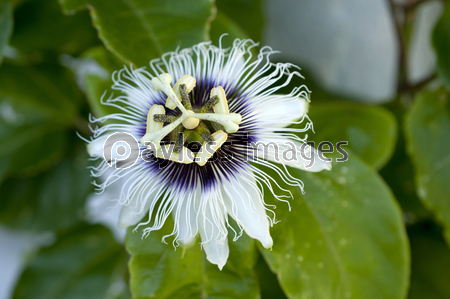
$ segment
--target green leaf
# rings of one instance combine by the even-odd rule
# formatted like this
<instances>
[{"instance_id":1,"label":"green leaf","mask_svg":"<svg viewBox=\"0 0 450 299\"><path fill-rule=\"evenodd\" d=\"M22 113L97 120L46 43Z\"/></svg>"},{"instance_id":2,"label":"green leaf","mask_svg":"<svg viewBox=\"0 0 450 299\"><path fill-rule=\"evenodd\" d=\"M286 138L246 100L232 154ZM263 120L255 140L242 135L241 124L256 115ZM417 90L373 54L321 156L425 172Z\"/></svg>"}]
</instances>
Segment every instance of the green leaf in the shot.
<instances>
[{"instance_id":1,"label":"green leaf","mask_svg":"<svg viewBox=\"0 0 450 299\"><path fill-rule=\"evenodd\" d=\"M56 0L47 1L35 0L29 0L15 8L15 23L14 34L11 39L11 45L23 55L28 55L27 59L34 63L44 60L44 51L68 54L73 55L79 54L87 48L100 43L95 30L91 25L91 21L88 13L84 12L73 16L65 16L62 12Z\"/></svg>"},{"instance_id":2,"label":"green leaf","mask_svg":"<svg viewBox=\"0 0 450 299\"><path fill-rule=\"evenodd\" d=\"M405 120L405 128L408 145L408 150L415 166L417 193L426 207L432 211L444 227L446 238L450 245L450 186L448 182L450 175L450 153L448 149L450 148L450 105L448 93L444 89L440 89L436 91L426 91L422 93L416 98L412 107Z\"/></svg>"},{"instance_id":3,"label":"green leaf","mask_svg":"<svg viewBox=\"0 0 450 299\"><path fill-rule=\"evenodd\" d=\"M1 64L3 57L3 53L5 49L8 44L12 31L13 27L13 23L12 8L11 1L1 0L0 1L0 64Z\"/></svg>"},{"instance_id":4,"label":"green leaf","mask_svg":"<svg viewBox=\"0 0 450 299\"><path fill-rule=\"evenodd\" d=\"M278 203L276 211L277 217L281 221L270 230L275 243L272 251L261 250L272 270L277 273L280 284L289 298L404 298L407 292L409 272L409 255L407 238L400 210L390 191L374 170L363 163L354 154L350 153L348 162L334 163L332 171L323 171L319 173L308 173L300 170L292 169L290 174L301 179L305 185L306 194L302 195L298 188L290 189L295 199L290 202L292 209L290 213L286 204Z\"/></svg>"},{"instance_id":5,"label":"green leaf","mask_svg":"<svg viewBox=\"0 0 450 299\"><path fill-rule=\"evenodd\" d=\"M68 145L68 129L74 126L78 113L78 107L81 102L81 96L67 70L55 65L42 65L35 67L21 67L4 64L0 69L0 141L3 146L0 149L0 158L4 161L5 174L21 174L30 175L47 168L57 162L64 154Z\"/></svg>"},{"instance_id":6,"label":"green leaf","mask_svg":"<svg viewBox=\"0 0 450 299\"><path fill-rule=\"evenodd\" d=\"M408 233L410 241L412 261L411 285L408 299L439 298L450 298L450 285L448 282L448 269L450 269L450 251L442 237L441 232L434 223L423 223L412 227L408 229Z\"/></svg>"},{"instance_id":7,"label":"green leaf","mask_svg":"<svg viewBox=\"0 0 450 299\"><path fill-rule=\"evenodd\" d=\"M343 146L343 149L349 148L365 162L374 168L379 169L387 163L394 152L398 129L397 123L394 116L387 110L381 107L361 105L350 103L334 103L330 104L324 104L314 105L310 111L309 115L314 124L314 128L317 133L309 135L309 140L316 141L316 146L323 141L331 141L335 147L337 142L342 141L348 141L348 146Z\"/></svg>"},{"instance_id":8,"label":"green leaf","mask_svg":"<svg viewBox=\"0 0 450 299\"><path fill-rule=\"evenodd\" d=\"M25 125L15 125L0 117L0 141L3 146L0 149L0 159L5 162L5 173L30 175L48 167L53 164L61 158L68 145L67 132L63 130L55 124L49 123L43 123L35 124L29 123ZM2 108L8 108L11 106L5 106L4 102L0 102Z\"/></svg>"},{"instance_id":9,"label":"green leaf","mask_svg":"<svg viewBox=\"0 0 450 299\"><path fill-rule=\"evenodd\" d=\"M434 29L432 36L432 41L434 49L436 53L437 59L437 69L439 75L446 85L447 89L450 89L450 58L449 54L450 44L450 2L445 5L447 6L443 14L437 23Z\"/></svg>"},{"instance_id":10,"label":"green leaf","mask_svg":"<svg viewBox=\"0 0 450 299\"><path fill-rule=\"evenodd\" d=\"M77 88L71 75L66 69L56 65L46 64L33 67L29 67L13 66L5 63L0 69L0 99L7 99L12 102L25 106L26 104L26 109L33 108L33 114L38 114L47 117L50 122L68 125L72 125L76 116L78 115L78 107L81 102L81 95Z\"/></svg>"},{"instance_id":11,"label":"green leaf","mask_svg":"<svg viewBox=\"0 0 450 299\"><path fill-rule=\"evenodd\" d=\"M217 18L223 18L225 17L236 24L230 27L230 32L224 31L221 33L229 33L233 36L234 27L238 27L245 35L259 43L262 39L262 31L264 27L264 18L261 0L217 0L216 2L218 13Z\"/></svg>"},{"instance_id":12,"label":"green leaf","mask_svg":"<svg viewBox=\"0 0 450 299\"><path fill-rule=\"evenodd\" d=\"M189 47L197 43L208 40L208 28L210 24L213 2L209 0L196 0L190 1L170 0L164 1L146 0L59 0L65 13L71 13L84 7L89 7L93 21L105 46L123 60L134 64L139 67L148 65L151 59L159 57L166 52L173 51L179 46L183 48Z\"/></svg>"},{"instance_id":13,"label":"green leaf","mask_svg":"<svg viewBox=\"0 0 450 299\"><path fill-rule=\"evenodd\" d=\"M0 194L2 194L2 199L0 202L0 222L14 228L32 231L53 231L70 227L76 224L82 220L86 197L92 190L91 180L87 164L88 157L84 153L78 156L65 159L60 162L56 167L33 178L22 179L16 178L6 179L0 186Z\"/></svg>"},{"instance_id":14,"label":"green leaf","mask_svg":"<svg viewBox=\"0 0 450 299\"><path fill-rule=\"evenodd\" d=\"M387 165L380 170L380 174L392 190L397 200L401 206L404 216L404 220L406 224L411 225L432 217L432 214L424 207L416 193L416 188L414 178L414 167L411 160L406 152L406 141L402 130L400 130L398 139L394 153ZM390 109L396 117L398 124L403 122L406 110L404 107L400 107L395 101L388 104Z\"/></svg>"},{"instance_id":15,"label":"green leaf","mask_svg":"<svg viewBox=\"0 0 450 299\"><path fill-rule=\"evenodd\" d=\"M131 279L131 289L134 299L156 298L258 298L259 291L255 275L252 269L256 261L256 253L254 241L245 235L241 236L238 241L234 242L231 237L229 238L230 254L228 261L221 272L216 265L210 264L206 259L198 243L187 249L179 248L175 249L171 243L165 245L161 241L162 237L171 233L173 224L167 221L161 230L153 232L146 238L142 238L141 234L129 230L126 239L127 250L132 257L129 264Z\"/></svg>"},{"instance_id":16,"label":"green leaf","mask_svg":"<svg viewBox=\"0 0 450 299\"><path fill-rule=\"evenodd\" d=\"M45 299L50 298L67 299L84 298L88 299L109 298L117 298L126 286L124 281L126 270L126 262L127 256L124 248L116 243L107 229L98 225L93 226L83 225L59 234L54 244L39 251L32 259L20 278L15 290L14 299Z\"/></svg>"}]
</instances>

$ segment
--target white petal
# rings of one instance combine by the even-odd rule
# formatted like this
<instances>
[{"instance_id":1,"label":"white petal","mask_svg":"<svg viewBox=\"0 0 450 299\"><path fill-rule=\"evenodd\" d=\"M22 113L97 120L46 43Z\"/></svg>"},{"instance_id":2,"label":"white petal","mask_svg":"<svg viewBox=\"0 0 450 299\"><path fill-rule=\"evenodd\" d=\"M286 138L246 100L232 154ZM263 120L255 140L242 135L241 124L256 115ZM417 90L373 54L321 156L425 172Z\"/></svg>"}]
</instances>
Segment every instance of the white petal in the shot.
<instances>
[{"instance_id":1,"label":"white petal","mask_svg":"<svg viewBox=\"0 0 450 299\"><path fill-rule=\"evenodd\" d=\"M262 101L258 105L256 112L263 125L269 128L280 128L288 126L302 118L308 111L309 103L304 98L285 95L276 95L272 96L268 96Z\"/></svg>"},{"instance_id":2,"label":"white petal","mask_svg":"<svg viewBox=\"0 0 450 299\"><path fill-rule=\"evenodd\" d=\"M224 179L223 186L224 193L223 195L228 214L241 225L249 236L260 241L265 248L271 248L273 244L269 229L270 225L269 221L266 215L266 211L263 204L263 200L260 192L257 186L253 172L250 169L248 173L236 174L236 177L230 182Z\"/></svg>"},{"instance_id":3,"label":"white petal","mask_svg":"<svg viewBox=\"0 0 450 299\"><path fill-rule=\"evenodd\" d=\"M194 243L196 236L198 232L197 217L197 213L195 209L197 200L200 200L201 191L198 187L195 193L187 192L185 194L179 203L181 203L178 209L178 204L175 213L173 213L175 222L178 229L178 238L177 240L185 246L188 247Z\"/></svg>"},{"instance_id":4,"label":"white petal","mask_svg":"<svg viewBox=\"0 0 450 299\"><path fill-rule=\"evenodd\" d=\"M88 153L91 157L102 157L103 155L103 150L104 144L109 135L106 135L99 137L92 141L87 145L87 149Z\"/></svg>"},{"instance_id":5,"label":"white petal","mask_svg":"<svg viewBox=\"0 0 450 299\"><path fill-rule=\"evenodd\" d=\"M152 188L152 185L149 183L144 183L133 192L131 193L127 204L123 206L120 212L118 226L121 228L126 228L135 225L141 221L144 216L148 214L150 207L152 203L155 199L159 190L158 188Z\"/></svg>"},{"instance_id":6,"label":"white petal","mask_svg":"<svg viewBox=\"0 0 450 299\"><path fill-rule=\"evenodd\" d=\"M277 163L311 172L319 172L323 170L331 170L332 164L319 158L319 151L306 144L302 148L302 144L300 142L282 138L276 138L278 139L262 140L263 143L267 145L271 142L277 144L278 152L272 145L264 148L264 151L262 146L258 146L258 157ZM303 149L303 157L302 155L302 151ZM295 149L295 155L294 152L294 147Z\"/></svg>"},{"instance_id":7,"label":"white petal","mask_svg":"<svg viewBox=\"0 0 450 299\"><path fill-rule=\"evenodd\" d=\"M228 239L224 233L226 231L224 209L217 203L215 198L204 198L202 203L204 206L200 206L199 220L198 222L199 230L202 242L202 247L205 251L206 255L208 261L218 266L221 271L224 265L225 265L229 255Z\"/></svg>"},{"instance_id":8,"label":"white petal","mask_svg":"<svg viewBox=\"0 0 450 299\"><path fill-rule=\"evenodd\" d=\"M228 241L229 240L225 239L222 244L214 240L212 240L202 245L204 250L205 250L206 256L208 261L213 264L216 264L221 271L223 267L226 263L229 255L229 250Z\"/></svg>"}]
</instances>

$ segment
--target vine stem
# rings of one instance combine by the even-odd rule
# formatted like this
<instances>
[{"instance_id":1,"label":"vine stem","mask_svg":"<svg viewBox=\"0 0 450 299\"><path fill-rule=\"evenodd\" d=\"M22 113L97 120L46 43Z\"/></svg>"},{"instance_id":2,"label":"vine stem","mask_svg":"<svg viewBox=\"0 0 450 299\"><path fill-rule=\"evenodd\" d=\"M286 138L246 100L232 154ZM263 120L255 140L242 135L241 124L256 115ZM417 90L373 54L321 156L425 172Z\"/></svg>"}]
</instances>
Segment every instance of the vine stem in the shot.
<instances>
[{"instance_id":1,"label":"vine stem","mask_svg":"<svg viewBox=\"0 0 450 299\"><path fill-rule=\"evenodd\" d=\"M396 36L399 49L398 58L399 73L398 76L397 92L400 93L401 91L401 86L407 85L407 57L406 44L405 37L403 31L403 27L399 20L398 16L397 18L396 3L392 0L387 0L389 4Z\"/></svg>"}]
</instances>

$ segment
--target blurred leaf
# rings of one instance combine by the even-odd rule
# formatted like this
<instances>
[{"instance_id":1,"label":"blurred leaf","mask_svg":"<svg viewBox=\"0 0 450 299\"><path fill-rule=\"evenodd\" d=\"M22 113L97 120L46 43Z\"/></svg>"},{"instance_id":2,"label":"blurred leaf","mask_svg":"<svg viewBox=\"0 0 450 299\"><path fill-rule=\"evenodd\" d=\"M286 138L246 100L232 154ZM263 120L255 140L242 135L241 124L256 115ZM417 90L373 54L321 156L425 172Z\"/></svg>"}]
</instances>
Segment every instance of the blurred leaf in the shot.
<instances>
[{"instance_id":1,"label":"blurred leaf","mask_svg":"<svg viewBox=\"0 0 450 299\"><path fill-rule=\"evenodd\" d=\"M78 107L81 102L81 95L67 70L55 65L42 65L35 67L21 67L4 64L0 69L0 141L3 146L0 150L0 158L5 162L1 169L6 169L5 173L29 175L47 168L52 165L62 157L68 145L67 140L68 128L74 127L78 113Z\"/></svg>"},{"instance_id":2,"label":"blurred leaf","mask_svg":"<svg viewBox=\"0 0 450 299\"><path fill-rule=\"evenodd\" d=\"M214 45L219 45L219 41L221 37L224 33L229 34L221 40L222 47L226 48L232 46L233 42L236 38L245 39L249 37L246 34L235 22L219 11L216 16L216 18L212 21L211 25L211 29L210 33L211 39Z\"/></svg>"},{"instance_id":3,"label":"blurred leaf","mask_svg":"<svg viewBox=\"0 0 450 299\"><path fill-rule=\"evenodd\" d=\"M434 223L423 223L412 227L408 229L408 234L410 239L412 263L411 285L408 299L450 298L450 284L448 283L449 277L448 269L450 269L450 251L442 237L441 233Z\"/></svg>"},{"instance_id":4,"label":"blurred leaf","mask_svg":"<svg viewBox=\"0 0 450 299\"><path fill-rule=\"evenodd\" d=\"M124 281L126 270L126 253L122 247L116 243L107 229L98 225L93 226L83 225L57 235L56 241L52 246L40 250L27 267L20 278L13 297L15 299L45 299L56 298L61 299L90 298L94 299L103 298L117 298L126 286Z\"/></svg>"},{"instance_id":5,"label":"blurred leaf","mask_svg":"<svg viewBox=\"0 0 450 299\"><path fill-rule=\"evenodd\" d=\"M231 31L224 31L218 34L229 33L233 38L233 32L237 32L234 27L240 28L239 31L242 30L244 34L252 39L256 42L260 42L262 39L262 32L264 25L264 19L261 0L217 0L216 3L218 12L217 17L221 19L226 18L230 21L224 22L223 20L219 21L223 24L231 24L231 22L237 24L227 28ZM244 35L236 37L243 38Z\"/></svg>"},{"instance_id":6,"label":"blurred leaf","mask_svg":"<svg viewBox=\"0 0 450 299\"><path fill-rule=\"evenodd\" d=\"M8 122L4 119L0 117L0 141L2 145L0 149L0 158L4 164L5 173L22 174L32 174L53 164L62 157L68 145L67 136L67 132L64 131L54 123L44 123L34 124L32 123L16 125ZM9 106L4 106L5 102L0 102L4 108Z\"/></svg>"},{"instance_id":7,"label":"blurred leaf","mask_svg":"<svg viewBox=\"0 0 450 299\"><path fill-rule=\"evenodd\" d=\"M381 169L380 173L393 192L397 200L401 205L405 222L409 225L431 218L432 214L422 204L416 193L416 188L414 178L414 168L412 162L406 152L406 144L405 137L402 130L399 131L399 136L394 153L388 164ZM398 124L403 122L406 110L404 108L397 105L398 102L392 102L387 105L396 117Z\"/></svg>"},{"instance_id":8,"label":"blurred leaf","mask_svg":"<svg viewBox=\"0 0 450 299\"><path fill-rule=\"evenodd\" d=\"M70 13L85 7L89 7L93 21L105 46L123 60L134 64L139 67L148 65L150 60L159 57L166 52L175 50L178 46L185 48L209 39L208 30L210 23L213 2L206 0L181 1L177 0L158 1L154 0L128 0L124 1L114 0L59 0L65 12Z\"/></svg>"},{"instance_id":9,"label":"blurred leaf","mask_svg":"<svg viewBox=\"0 0 450 299\"><path fill-rule=\"evenodd\" d=\"M450 185L448 181L450 174L450 105L448 93L442 88L436 91L426 91L418 95L405 121L405 128L408 145L408 151L414 163L415 167L417 194L427 208L431 210L439 221L444 225L446 238L450 245Z\"/></svg>"},{"instance_id":10,"label":"blurred leaf","mask_svg":"<svg viewBox=\"0 0 450 299\"><path fill-rule=\"evenodd\" d=\"M446 85L447 89L450 89L450 57L449 53L450 45L450 3L446 3L446 8L443 14L437 23L433 32L432 38L433 46L435 50L437 58L437 67L438 73Z\"/></svg>"},{"instance_id":11,"label":"blurred leaf","mask_svg":"<svg viewBox=\"0 0 450 299\"><path fill-rule=\"evenodd\" d=\"M399 207L385 183L380 179L376 172L360 161L355 154L350 153L349 161L341 163L333 163L333 171L323 171L319 173L308 173L293 168L290 173L304 182L306 194L302 195L297 187L290 190L296 200L290 201L293 210L289 212L287 205L278 203L276 211L277 217L281 221L270 230L275 243L272 251L261 250L269 265L277 274L282 287L289 298L404 298L407 292L409 272L409 254L406 234Z\"/></svg>"},{"instance_id":12,"label":"blurred leaf","mask_svg":"<svg viewBox=\"0 0 450 299\"><path fill-rule=\"evenodd\" d=\"M0 221L5 224L14 228L35 231L54 231L70 227L78 223L83 217L83 211L87 195L91 192L90 175L87 166L88 157L84 153L75 158L71 157L64 159L54 168L33 178L24 179L12 178L5 180L0 187L0 194L2 194L2 199L0 202Z\"/></svg>"},{"instance_id":13,"label":"blurred leaf","mask_svg":"<svg viewBox=\"0 0 450 299\"><path fill-rule=\"evenodd\" d=\"M91 46L99 43L95 30L92 28L90 18L87 12L84 12L75 16L64 16L56 0L47 1L35 0L31 0L19 5L15 12L15 23L14 34L11 40L11 45L24 54L32 54L31 60L36 63L43 59L41 51L52 51L74 55Z\"/></svg>"},{"instance_id":14,"label":"blurred leaf","mask_svg":"<svg viewBox=\"0 0 450 299\"><path fill-rule=\"evenodd\" d=\"M229 236L230 255L227 263L221 272L216 265L208 263L198 243L187 249L179 248L175 249L171 244L163 244L160 238L171 233L173 224L167 221L161 230L153 232L146 238L142 238L141 234L135 233L129 228L126 240L127 249L132 257L129 265L131 277L131 289L134 299L154 298L258 298L259 292L257 281L252 269L256 261L256 253L254 241L246 235L241 236L235 243Z\"/></svg>"},{"instance_id":15,"label":"blurred leaf","mask_svg":"<svg viewBox=\"0 0 450 299\"><path fill-rule=\"evenodd\" d=\"M12 31L13 27L13 23L12 8L11 1L4 0L0 0L0 64L1 64L3 57L3 52L8 44Z\"/></svg>"},{"instance_id":16,"label":"blurred leaf","mask_svg":"<svg viewBox=\"0 0 450 299\"><path fill-rule=\"evenodd\" d=\"M46 64L35 67L23 67L4 64L0 69L0 99L5 98L19 105L27 105L27 109L33 108L33 114L39 114L47 117L50 122L68 125L72 125L76 116L78 115L78 110L77 106L81 103L81 95L74 83L70 73L65 69L59 66Z\"/></svg>"},{"instance_id":17,"label":"blurred leaf","mask_svg":"<svg viewBox=\"0 0 450 299\"><path fill-rule=\"evenodd\" d=\"M394 116L387 110L381 107L361 105L350 103L332 103L315 105L310 109L309 116L313 122L317 133L309 136L309 140L314 140L317 144L323 141L331 141L335 147L337 142L342 141L348 141L348 146L343 146L344 149L349 148L360 157L363 161L377 169L379 169L387 163L393 154L397 137L398 126Z\"/></svg>"}]
</instances>

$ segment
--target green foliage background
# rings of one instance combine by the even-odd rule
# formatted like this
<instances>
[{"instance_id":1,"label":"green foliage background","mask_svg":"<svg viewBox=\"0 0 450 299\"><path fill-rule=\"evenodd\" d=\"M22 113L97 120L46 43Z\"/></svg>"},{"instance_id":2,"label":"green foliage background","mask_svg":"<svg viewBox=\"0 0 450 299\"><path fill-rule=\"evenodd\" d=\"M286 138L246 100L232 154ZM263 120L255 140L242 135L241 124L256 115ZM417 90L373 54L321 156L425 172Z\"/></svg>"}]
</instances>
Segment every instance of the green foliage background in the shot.
<instances>
[{"instance_id":1,"label":"green foliage background","mask_svg":"<svg viewBox=\"0 0 450 299\"><path fill-rule=\"evenodd\" d=\"M292 212L284 203L277 203L277 218L282 221L270 229L274 240L273 251L266 250L245 234L237 242L230 241L230 257L222 272L207 262L199 246L174 251L172 245L162 244L161 239L171 228L171 222L145 239L129 230L124 244L119 244L107 228L86 222L86 197L92 193L85 144L76 134L89 135L88 114L101 116L115 111L100 104L100 96L111 87L111 73L125 65L142 66L166 52L210 40L217 44L222 33L230 33L222 42L229 45L234 38L262 39L264 3L258 0L189 0L58 0L0 0L0 223L15 230L54 233L54 241L30 256L15 288L13 298L29 299L92 298L432 298L450 298L450 151L450 2L445 2L445 10L437 23L431 41L438 59L436 74L417 84L408 83L401 61L397 96L384 105L372 106L359 103L331 94L307 76L306 84L313 92L310 115L317 133L309 137L315 142L348 140L349 162L334 164L331 172L311 173L292 170L306 185L306 195L293 188ZM399 24L399 38L407 39L416 6L410 6L403 21L394 14L392 19ZM101 73L73 72L81 62L95 62L103 69ZM304 83L295 80L288 88ZM266 198L266 203L275 204L273 198Z\"/></svg>"}]
</instances>

